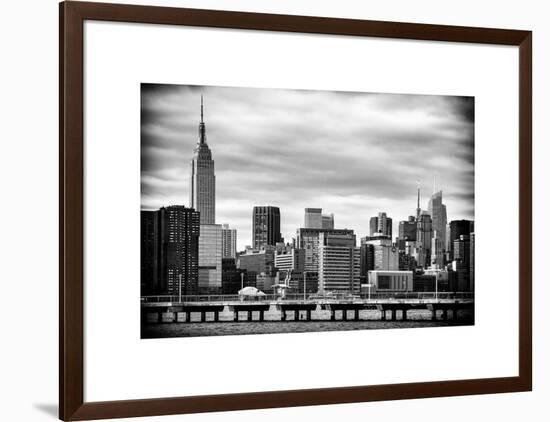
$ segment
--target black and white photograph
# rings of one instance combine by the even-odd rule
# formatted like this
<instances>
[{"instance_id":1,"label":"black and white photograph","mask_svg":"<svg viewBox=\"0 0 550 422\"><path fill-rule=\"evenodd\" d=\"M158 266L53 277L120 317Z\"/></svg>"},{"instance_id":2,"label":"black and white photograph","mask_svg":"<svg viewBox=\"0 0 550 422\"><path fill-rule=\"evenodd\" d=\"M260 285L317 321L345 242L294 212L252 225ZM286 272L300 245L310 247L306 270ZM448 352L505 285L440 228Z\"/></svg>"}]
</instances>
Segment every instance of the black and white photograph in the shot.
<instances>
[{"instance_id":1,"label":"black and white photograph","mask_svg":"<svg viewBox=\"0 0 550 422\"><path fill-rule=\"evenodd\" d=\"M474 179L475 97L453 96L141 83L141 288L141 339L154 338L313 332L473 325L475 280Z\"/></svg>"}]
</instances>

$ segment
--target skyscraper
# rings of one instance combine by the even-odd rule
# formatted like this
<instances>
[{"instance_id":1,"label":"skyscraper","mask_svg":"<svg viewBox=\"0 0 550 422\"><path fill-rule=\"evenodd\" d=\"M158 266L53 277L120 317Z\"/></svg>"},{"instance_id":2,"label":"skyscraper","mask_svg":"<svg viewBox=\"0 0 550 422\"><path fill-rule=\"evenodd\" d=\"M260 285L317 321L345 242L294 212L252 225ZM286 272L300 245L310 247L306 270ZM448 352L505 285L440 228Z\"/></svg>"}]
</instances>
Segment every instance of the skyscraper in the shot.
<instances>
[{"instance_id":1,"label":"skyscraper","mask_svg":"<svg viewBox=\"0 0 550 422\"><path fill-rule=\"evenodd\" d=\"M444 244L442 240L439 236L439 231L433 231L433 234L431 246L431 262L432 266L440 269L443 268L444 262Z\"/></svg>"},{"instance_id":2,"label":"skyscraper","mask_svg":"<svg viewBox=\"0 0 550 422\"><path fill-rule=\"evenodd\" d=\"M280 211L278 207L268 206L256 206L253 208L252 225L252 241L253 249L259 250L261 248L269 245L273 246L282 241L280 229Z\"/></svg>"},{"instance_id":3,"label":"skyscraper","mask_svg":"<svg viewBox=\"0 0 550 422\"><path fill-rule=\"evenodd\" d=\"M201 119L199 125L199 134L197 143L191 163L190 203L190 207L193 208L200 213L200 224L215 224L215 174L211 151L206 141L206 131L203 113L203 99L201 95Z\"/></svg>"},{"instance_id":4,"label":"skyscraper","mask_svg":"<svg viewBox=\"0 0 550 422\"><path fill-rule=\"evenodd\" d=\"M437 233L437 237L441 242L442 248L446 248L446 235L447 217L446 206L442 202L442 191L440 190L432 195L429 201L428 206L428 211L431 216L432 220L432 227L433 237L435 237L435 233Z\"/></svg>"},{"instance_id":5,"label":"skyscraper","mask_svg":"<svg viewBox=\"0 0 550 422\"><path fill-rule=\"evenodd\" d=\"M146 286L145 294L152 293L178 295L181 287L181 294L197 294L198 288L198 243L200 227L199 222L199 215L195 210L181 206L171 206L161 208L157 211L141 211L142 231L142 264L141 269L142 285Z\"/></svg>"},{"instance_id":6,"label":"skyscraper","mask_svg":"<svg viewBox=\"0 0 550 422\"><path fill-rule=\"evenodd\" d=\"M416 252L415 258L419 266L426 267L430 266L430 255L432 235L432 221L430 215L426 211L422 211L417 219Z\"/></svg>"},{"instance_id":7,"label":"skyscraper","mask_svg":"<svg viewBox=\"0 0 550 422\"><path fill-rule=\"evenodd\" d=\"M236 258L236 247L237 233L236 229L231 229L227 223L222 226L222 251L223 249L222 256L224 258Z\"/></svg>"},{"instance_id":8,"label":"skyscraper","mask_svg":"<svg viewBox=\"0 0 550 422\"><path fill-rule=\"evenodd\" d=\"M370 222L370 236L374 236L376 233L380 233L391 238L392 236L392 219L388 217L385 212L380 212L377 216L371 217Z\"/></svg>"}]
</instances>

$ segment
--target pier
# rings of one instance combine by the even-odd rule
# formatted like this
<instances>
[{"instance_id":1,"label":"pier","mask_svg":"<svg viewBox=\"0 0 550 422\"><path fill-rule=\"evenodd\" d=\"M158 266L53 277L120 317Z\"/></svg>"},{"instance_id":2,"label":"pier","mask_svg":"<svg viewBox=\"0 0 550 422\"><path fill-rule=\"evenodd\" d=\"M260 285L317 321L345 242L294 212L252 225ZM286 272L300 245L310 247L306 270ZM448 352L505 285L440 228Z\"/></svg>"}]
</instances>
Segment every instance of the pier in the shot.
<instances>
[{"instance_id":1,"label":"pier","mask_svg":"<svg viewBox=\"0 0 550 422\"><path fill-rule=\"evenodd\" d=\"M141 312L144 323L206 322L299 321L361 321L360 311L367 310L376 311L379 320L404 321L408 320L408 310L430 310L432 320L457 320L459 311L466 310L474 311L474 300L471 293L408 293L410 294L383 295L368 297L361 295L351 295L339 297L319 297L301 298L297 295L283 298L272 295L245 300L235 295L217 296L147 296L141 298Z\"/></svg>"}]
</instances>

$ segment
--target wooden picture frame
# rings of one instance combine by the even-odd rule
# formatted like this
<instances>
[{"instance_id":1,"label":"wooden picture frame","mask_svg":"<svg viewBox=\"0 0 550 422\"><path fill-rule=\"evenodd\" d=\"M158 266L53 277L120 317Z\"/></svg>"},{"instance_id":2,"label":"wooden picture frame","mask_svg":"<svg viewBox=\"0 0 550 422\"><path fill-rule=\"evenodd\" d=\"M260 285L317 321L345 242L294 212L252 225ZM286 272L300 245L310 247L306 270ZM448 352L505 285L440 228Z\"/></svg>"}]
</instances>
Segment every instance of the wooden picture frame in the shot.
<instances>
[{"instance_id":1,"label":"wooden picture frame","mask_svg":"<svg viewBox=\"0 0 550 422\"><path fill-rule=\"evenodd\" d=\"M532 163L532 33L527 31L388 22L175 8L80 2L71 1L59 4L59 29L59 130L60 134L59 177L60 200L59 207L60 240L59 331L59 415L62 420L81 420L283 407L495 393L530 391L532 387L532 266ZM84 402L84 395L84 229L84 191L83 187L84 143L83 137L84 101L83 28L85 20L91 20L254 30L260 30L370 37L519 46L519 218L522 223L519 227L519 340L519 376L511 377L328 388L288 391L262 391L250 393L103 402Z\"/></svg>"}]
</instances>

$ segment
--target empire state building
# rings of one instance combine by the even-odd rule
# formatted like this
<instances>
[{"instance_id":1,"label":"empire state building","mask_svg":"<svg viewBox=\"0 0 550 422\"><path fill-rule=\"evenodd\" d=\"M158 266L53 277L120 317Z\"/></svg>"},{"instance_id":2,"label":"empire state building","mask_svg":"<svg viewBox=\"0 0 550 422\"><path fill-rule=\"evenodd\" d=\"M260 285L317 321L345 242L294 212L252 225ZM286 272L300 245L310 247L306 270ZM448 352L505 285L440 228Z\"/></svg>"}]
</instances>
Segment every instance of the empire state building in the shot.
<instances>
[{"instance_id":1,"label":"empire state building","mask_svg":"<svg viewBox=\"0 0 550 422\"><path fill-rule=\"evenodd\" d=\"M199 135L196 147L194 149L194 154L191 163L190 206L200 213L200 224L215 224L215 182L214 161L212 157L211 151L206 141L206 131L203 116L203 99L201 95L201 118L199 126Z\"/></svg>"}]
</instances>

